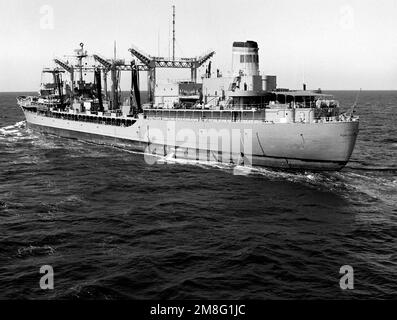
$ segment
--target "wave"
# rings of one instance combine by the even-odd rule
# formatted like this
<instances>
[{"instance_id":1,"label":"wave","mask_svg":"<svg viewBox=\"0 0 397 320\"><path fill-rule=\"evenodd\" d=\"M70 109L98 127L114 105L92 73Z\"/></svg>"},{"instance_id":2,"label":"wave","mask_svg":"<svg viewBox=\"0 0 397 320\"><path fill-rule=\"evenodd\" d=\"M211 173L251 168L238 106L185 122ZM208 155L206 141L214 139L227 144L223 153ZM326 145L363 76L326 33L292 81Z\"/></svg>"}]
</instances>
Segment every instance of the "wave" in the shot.
<instances>
[{"instance_id":1,"label":"wave","mask_svg":"<svg viewBox=\"0 0 397 320\"><path fill-rule=\"evenodd\" d=\"M397 168L395 167L379 167L367 168L363 167L365 168L358 168L355 170L372 171L384 171L397 172Z\"/></svg>"},{"instance_id":2,"label":"wave","mask_svg":"<svg viewBox=\"0 0 397 320\"><path fill-rule=\"evenodd\" d=\"M315 186L326 186L327 188L331 188L338 184L338 179L334 177L322 173L306 171L302 172L297 171L295 172L269 168L255 167L218 162L183 159L175 159L172 155L164 157L165 156L159 157L158 163L172 164L191 165L200 167L206 169L211 168L218 169L237 176L260 176L272 180L282 180L299 183L309 184Z\"/></svg>"},{"instance_id":3,"label":"wave","mask_svg":"<svg viewBox=\"0 0 397 320\"><path fill-rule=\"evenodd\" d=\"M176 163L188 165L196 165L205 169L212 168L221 170L234 175L244 175L250 177L262 177L267 180L274 181L283 181L289 183L297 183L316 190L335 193L348 200L353 199L351 194L355 194L358 198L373 199L379 199L379 189L387 192L395 188L397 180L384 177L378 177L369 174L369 171L383 171L397 170L393 167L379 167L369 168L368 173L362 172L362 174L357 170L343 170L339 172L313 172L309 171L299 172L284 171L279 169L251 167L215 162L202 162L193 160L175 159L172 157L164 157L160 162L167 163ZM388 202L387 198L382 200Z\"/></svg>"},{"instance_id":4,"label":"wave","mask_svg":"<svg viewBox=\"0 0 397 320\"><path fill-rule=\"evenodd\" d=\"M52 255L55 253L55 249L50 246L46 245L42 246L37 246L29 245L31 246L19 248L17 252L18 257L34 256L41 255Z\"/></svg>"},{"instance_id":5,"label":"wave","mask_svg":"<svg viewBox=\"0 0 397 320\"><path fill-rule=\"evenodd\" d=\"M227 173L239 176L252 176L250 177L260 176L269 180L282 180L295 183L300 183L314 187L328 190L339 189L345 190L348 186L343 179L330 173L325 173L306 171L287 171L280 169L257 167L253 167L245 165L239 165L214 161L208 161L188 159L179 158L175 158L174 153L170 153L166 156L137 151L128 150L114 146L112 147L128 153L142 155L145 157L145 161L148 165L155 164L161 164L174 165L172 164L195 166L205 169L217 169Z\"/></svg>"},{"instance_id":6,"label":"wave","mask_svg":"<svg viewBox=\"0 0 397 320\"><path fill-rule=\"evenodd\" d=\"M394 144L397 143L397 139L395 138L386 138L381 141L383 142L390 143Z\"/></svg>"},{"instance_id":7,"label":"wave","mask_svg":"<svg viewBox=\"0 0 397 320\"><path fill-rule=\"evenodd\" d=\"M384 171L397 172L397 167L379 166L381 167L371 166L349 166L347 167L349 170L364 171Z\"/></svg>"},{"instance_id":8,"label":"wave","mask_svg":"<svg viewBox=\"0 0 397 320\"><path fill-rule=\"evenodd\" d=\"M24 135L22 129L26 128L26 121L21 121L11 125L3 127L0 128L0 137L1 139L12 140L18 139L22 137Z\"/></svg>"},{"instance_id":9,"label":"wave","mask_svg":"<svg viewBox=\"0 0 397 320\"><path fill-rule=\"evenodd\" d=\"M281 179L291 182L302 183L331 190L337 189L344 190L351 188L355 189L351 181L349 170L354 171L385 171L396 172L397 168L393 166L392 167L384 166L372 166L355 165L346 167L346 169L339 172L291 171L287 171L280 169L257 167L253 167L228 163L224 163L215 161L204 161L189 159L175 158L174 152L165 156L144 152L127 150L119 147L114 146L111 148L116 148L122 151L133 154L143 155L148 165L156 163L159 164L173 164L197 166L204 169L218 169L235 175L256 176L262 176L271 180L277 180ZM366 179L371 181L375 184L380 183L384 184L384 181L379 181L375 178L364 175L357 175L361 180ZM351 161L360 164L362 164L358 161Z\"/></svg>"},{"instance_id":10,"label":"wave","mask_svg":"<svg viewBox=\"0 0 397 320\"><path fill-rule=\"evenodd\" d=\"M18 122L12 125L7 126L3 127L0 128L0 132L10 132L19 131L17 130L26 127L26 121L24 120L19 122Z\"/></svg>"}]
</instances>

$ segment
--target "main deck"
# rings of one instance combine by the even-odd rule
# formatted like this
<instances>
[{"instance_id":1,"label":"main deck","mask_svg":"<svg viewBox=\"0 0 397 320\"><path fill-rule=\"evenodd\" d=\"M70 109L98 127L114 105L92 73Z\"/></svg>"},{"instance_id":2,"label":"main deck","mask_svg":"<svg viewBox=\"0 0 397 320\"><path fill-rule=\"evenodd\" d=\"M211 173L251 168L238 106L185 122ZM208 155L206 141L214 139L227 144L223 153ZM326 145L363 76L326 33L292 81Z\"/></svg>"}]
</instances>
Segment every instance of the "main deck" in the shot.
<instances>
[{"instance_id":1,"label":"main deck","mask_svg":"<svg viewBox=\"0 0 397 320\"><path fill-rule=\"evenodd\" d=\"M180 120L203 121L247 122L282 123L312 123L331 122L346 120L339 117L339 110L335 108L328 109L308 108L292 108L286 105L276 105L271 108L231 109L218 110L214 109L144 109L144 117L148 119Z\"/></svg>"},{"instance_id":2,"label":"main deck","mask_svg":"<svg viewBox=\"0 0 397 320\"><path fill-rule=\"evenodd\" d=\"M158 120L172 120L216 122L237 122L260 123L317 123L328 122L349 121L344 117L339 115L338 111L333 109L303 108L290 108L282 106L271 108L244 110L232 109L221 110L191 109L144 109L142 114L134 116L108 112L79 112L72 110L66 111L50 109L51 110L43 110L33 107L21 106L24 110L42 115L48 117L83 122L103 124L115 126L123 126L127 127L133 125L138 118Z\"/></svg>"}]
</instances>

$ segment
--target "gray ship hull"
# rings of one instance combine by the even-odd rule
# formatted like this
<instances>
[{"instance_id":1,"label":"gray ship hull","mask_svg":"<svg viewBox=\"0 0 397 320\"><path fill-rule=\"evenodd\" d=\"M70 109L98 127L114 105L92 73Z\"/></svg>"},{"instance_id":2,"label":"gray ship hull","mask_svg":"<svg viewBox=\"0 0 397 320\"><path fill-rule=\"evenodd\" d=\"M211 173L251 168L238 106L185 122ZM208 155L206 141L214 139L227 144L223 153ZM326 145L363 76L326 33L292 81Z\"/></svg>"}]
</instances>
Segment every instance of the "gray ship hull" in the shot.
<instances>
[{"instance_id":1,"label":"gray ship hull","mask_svg":"<svg viewBox=\"0 0 397 320\"><path fill-rule=\"evenodd\" d=\"M30 111L24 110L28 127L40 132L100 144L110 145L129 150L184 159L233 163L263 167L268 167L297 170L333 171L342 169L348 162L354 148L358 131L358 122L300 123L225 122L221 121L203 121L148 119L139 119L131 126L127 127L77 121L49 117ZM207 138L200 138L205 134Z\"/></svg>"}]
</instances>

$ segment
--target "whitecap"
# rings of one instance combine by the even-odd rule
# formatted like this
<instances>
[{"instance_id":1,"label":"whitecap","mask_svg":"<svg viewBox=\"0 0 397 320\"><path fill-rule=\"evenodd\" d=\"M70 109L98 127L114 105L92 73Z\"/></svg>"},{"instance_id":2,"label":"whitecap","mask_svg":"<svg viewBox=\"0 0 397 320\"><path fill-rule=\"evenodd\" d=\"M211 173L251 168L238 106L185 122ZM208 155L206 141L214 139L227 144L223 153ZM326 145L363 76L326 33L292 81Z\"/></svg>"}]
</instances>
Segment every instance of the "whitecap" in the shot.
<instances>
[{"instance_id":1,"label":"whitecap","mask_svg":"<svg viewBox=\"0 0 397 320\"><path fill-rule=\"evenodd\" d=\"M29 255L50 255L54 254L56 250L52 247L48 245L41 246L37 246L29 245L31 246L19 248L17 252L18 256L23 257Z\"/></svg>"}]
</instances>

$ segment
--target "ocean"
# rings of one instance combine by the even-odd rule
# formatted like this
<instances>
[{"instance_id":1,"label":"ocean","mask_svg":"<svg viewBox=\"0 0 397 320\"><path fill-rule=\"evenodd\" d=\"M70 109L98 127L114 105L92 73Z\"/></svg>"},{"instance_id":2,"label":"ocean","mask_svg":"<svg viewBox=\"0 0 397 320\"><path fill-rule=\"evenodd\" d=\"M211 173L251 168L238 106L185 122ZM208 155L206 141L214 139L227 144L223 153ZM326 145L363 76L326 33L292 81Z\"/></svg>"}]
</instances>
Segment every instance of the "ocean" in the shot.
<instances>
[{"instance_id":1,"label":"ocean","mask_svg":"<svg viewBox=\"0 0 397 320\"><path fill-rule=\"evenodd\" d=\"M0 93L0 299L369 299L397 299L397 131L397 91L362 91L356 113L360 116L360 133L350 162L342 171L330 173L301 172L297 173L260 169L245 175L235 175L231 166L175 161L165 161L151 165L146 163L142 154L60 138L37 134L26 128L23 114L16 105L16 97L25 93ZM54 290L40 289L40 268L48 264L54 269ZM354 289L341 290L339 269L347 264L354 269ZM356 91L333 92L346 110L354 103Z\"/></svg>"}]
</instances>

